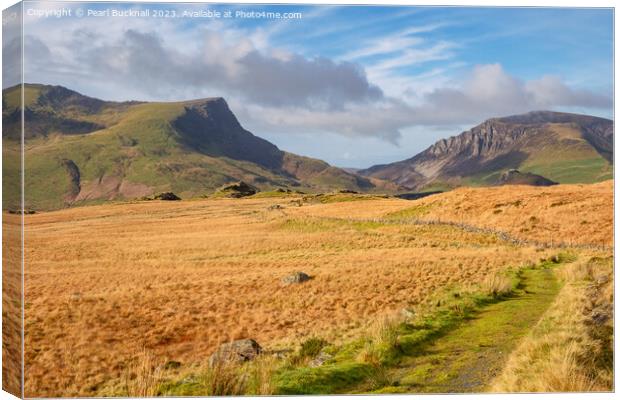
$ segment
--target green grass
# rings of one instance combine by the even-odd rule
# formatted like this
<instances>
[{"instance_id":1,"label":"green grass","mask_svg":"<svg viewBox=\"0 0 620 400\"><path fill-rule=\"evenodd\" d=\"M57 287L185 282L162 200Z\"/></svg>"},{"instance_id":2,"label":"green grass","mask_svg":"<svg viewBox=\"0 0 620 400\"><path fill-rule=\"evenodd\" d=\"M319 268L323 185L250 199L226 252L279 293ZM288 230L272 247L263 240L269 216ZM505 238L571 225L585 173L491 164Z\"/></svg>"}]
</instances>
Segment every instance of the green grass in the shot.
<instances>
[{"instance_id":1,"label":"green grass","mask_svg":"<svg viewBox=\"0 0 620 400\"><path fill-rule=\"evenodd\" d=\"M589 159L565 160L558 160L546 163L541 162L524 164L521 168L523 172L529 172L541 175L547 178L560 183L588 183L604 181L613 178L613 167L606 160L601 157L594 157Z\"/></svg>"},{"instance_id":2,"label":"green grass","mask_svg":"<svg viewBox=\"0 0 620 400\"><path fill-rule=\"evenodd\" d=\"M284 395L319 394L333 394L346 393L354 389L362 382L375 373L375 368L370 365L353 361L346 361L335 364L330 364L316 368L305 367L281 370L274 376L274 382L277 388L277 394Z\"/></svg>"},{"instance_id":3,"label":"green grass","mask_svg":"<svg viewBox=\"0 0 620 400\"><path fill-rule=\"evenodd\" d=\"M305 340L301 345L299 352L299 356L302 358L310 357L314 357L318 355L323 348L329 344L323 339L316 337L312 337L312 338Z\"/></svg>"},{"instance_id":4,"label":"green grass","mask_svg":"<svg viewBox=\"0 0 620 400\"><path fill-rule=\"evenodd\" d=\"M514 295L487 306L479 313L426 348L420 349L419 354L403 359L395 376L400 388L410 392L468 392L481 391L501 366L505 358L522 338L535 324L549 306L560 289L560 285L549 268L523 270L521 280L522 288L516 290Z\"/></svg>"},{"instance_id":5,"label":"green grass","mask_svg":"<svg viewBox=\"0 0 620 400\"><path fill-rule=\"evenodd\" d=\"M545 151L536 153L516 167L520 172L528 172L539 175L556 182L565 184L588 183L599 182L613 178L613 166L595 151L588 147L581 146L577 148L566 147L559 151ZM495 184L506 169L478 173L463 178L462 184L473 187L486 186Z\"/></svg>"}]
</instances>

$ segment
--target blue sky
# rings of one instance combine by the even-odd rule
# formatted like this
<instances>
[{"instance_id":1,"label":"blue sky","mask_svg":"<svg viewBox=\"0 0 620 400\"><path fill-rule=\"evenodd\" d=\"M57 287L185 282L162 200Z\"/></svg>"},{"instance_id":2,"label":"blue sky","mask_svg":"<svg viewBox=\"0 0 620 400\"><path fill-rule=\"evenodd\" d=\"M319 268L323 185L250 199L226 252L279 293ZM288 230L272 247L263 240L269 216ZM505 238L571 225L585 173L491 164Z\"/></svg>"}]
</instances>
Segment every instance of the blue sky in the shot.
<instances>
[{"instance_id":1,"label":"blue sky","mask_svg":"<svg viewBox=\"0 0 620 400\"><path fill-rule=\"evenodd\" d=\"M302 19L182 18L159 20L152 18L47 18L25 16L25 81L60 84L91 96L113 100L136 99L158 101L182 100L200 97L224 96L244 127L286 150L320 158L339 166L363 167L409 158L438 139L457 134L487 118L543 109L587 113L611 118L613 102L613 13L612 9L361 6L269 6L251 5L43 3L27 2L25 8L46 9L63 7L89 9L171 9L179 13L192 10L301 12ZM5 52L10 48L10 37L4 39Z\"/></svg>"}]
</instances>

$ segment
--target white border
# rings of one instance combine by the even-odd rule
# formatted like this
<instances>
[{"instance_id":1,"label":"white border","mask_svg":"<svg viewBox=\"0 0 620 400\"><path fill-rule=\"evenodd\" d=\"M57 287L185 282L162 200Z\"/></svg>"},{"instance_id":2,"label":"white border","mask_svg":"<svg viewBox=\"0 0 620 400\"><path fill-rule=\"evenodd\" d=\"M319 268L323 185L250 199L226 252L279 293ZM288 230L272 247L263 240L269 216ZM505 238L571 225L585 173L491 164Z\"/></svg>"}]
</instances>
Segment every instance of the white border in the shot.
<instances>
[{"instance_id":1,"label":"white border","mask_svg":"<svg viewBox=\"0 0 620 400\"><path fill-rule=\"evenodd\" d=\"M547 7L614 8L614 78L618 71L618 66L615 62L615 56L618 44L618 33L615 29L615 1L611 0L513 0L505 0L500 2L491 0L429 0L417 1L395 0L388 1L382 0L315 0L311 2L296 0L272 0L268 1L254 0L232 1L228 0L203 2L199 1L140 0L134 0L127 3L205 3L228 4L263 4L342 5L417 6L458 6L481 7ZM380 395L379 398L410 399L421 399L433 396L443 399L457 399L470 400L482 398L489 399L511 399L520 400L533 398L550 399L568 399L572 400L591 399L607 399L619 397L618 393L588 394L569 394L487 394L423 395ZM365 396L329 396L329 398L337 400L354 398L373 400L377 400L377 396ZM615 107L618 91L617 83L614 79L614 107L613 120L617 120ZM620 209L616 201L617 188L614 184L614 220ZM1 9L7 8L18 2L10 0L0 0ZM0 400L16 399L15 397L4 391L0 391ZM317 400L327 396L301 396L302 399ZM620 144L615 139L614 146L614 154L618 154ZM620 380L616 372L615 377L615 388L617 388ZM618 166L617 161L614 166L614 176L617 176ZM65 2L81 3L86 1L74 0L66 0ZM616 278L615 287L617 293L620 286ZM616 235L614 243L614 249L618 244L619 240ZM614 355L618 350L618 340L615 344ZM3 252L0 246L0 257ZM2 59L0 54L0 66ZM616 225L614 222L614 234ZM109 1L113 3L119 1Z\"/></svg>"}]
</instances>

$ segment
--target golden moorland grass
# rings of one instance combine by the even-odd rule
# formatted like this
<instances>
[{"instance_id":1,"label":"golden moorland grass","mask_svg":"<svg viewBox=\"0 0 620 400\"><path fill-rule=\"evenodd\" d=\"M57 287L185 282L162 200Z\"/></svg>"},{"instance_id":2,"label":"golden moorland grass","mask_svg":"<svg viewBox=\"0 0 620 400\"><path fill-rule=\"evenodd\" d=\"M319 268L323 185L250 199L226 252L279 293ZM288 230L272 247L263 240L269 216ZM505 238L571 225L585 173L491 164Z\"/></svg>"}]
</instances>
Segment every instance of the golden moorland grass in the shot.
<instances>
[{"instance_id":1,"label":"golden moorland grass","mask_svg":"<svg viewBox=\"0 0 620 400\"><path fill-rule=\"evenodd\" d=\"M405 211L402 215L432 220L444 220L471 224L493 228L504 231L519 238L550 243L560 241L572 244L595 244L607 246L613 246L613 181L609 180L598 184L562 185L548 187L508 186L488 188L460 188L440 196L430 196L416 202L416 206L408 215Z\"/></svg>"},{"instance_id":2,"label":"golden moorland grass","mask_svg":"<svg viewBox=\"0 0 620 400\"><path fill-rule=\"evenodd\" d=\"M3 219L2 232L3 236L2 295L2 388L18 397L22 395L21 385L22 345L21 341L22 327L21 302L22 293L21 288L22 284L21 261L21 215L5 213Z\"/></svg>"},{"instance_id":3,"label":"golden moorland grass","mask_svg":"<svg viewBox=\"0 0 620 400\"><path fill-rule=\"evenodd\" d=\"M611 235L611 184L578 185L555 188L523 188L478 189L474 194L462 197L463 189L414 202L390 198L372 198L360 201L302 203L298 198L212 199L175 202L142 202L77 208L26 216L25 334L26 346L26 396L63 396L107 394L125 385L128 370L136 367L136 354L148 350L151 364L175 360L185 365L203 362L221 342L250 336L269 349L319 334L333 341L345 338L375 319L423 301L449 285L483 282L487 277L512 266L531 264L557 251L529 246L516 246L489 233L469 232L456 226L393 224L384 218L437 200L442 202L432 207L447 220L455 202L471 208L470 224L507 229L500 213L489 215L482 213L508 198L529 206L510 218L515 225L526 224L531 216L552 224L558 236L576 242L608 243L603 234ZM302 285L283 286L281 278L295 271L304 271L314 278ZM561 192L562 206L533 207L536 199L546 205L549 197L536 194ZM532 225L528 234L541 240L546 237L546 224ZM588 204L588 197L592 207L575 216L575 208ZM570 225L583 220L577 227L592 235L583 235Z\"/></svg>"}]
</instances>

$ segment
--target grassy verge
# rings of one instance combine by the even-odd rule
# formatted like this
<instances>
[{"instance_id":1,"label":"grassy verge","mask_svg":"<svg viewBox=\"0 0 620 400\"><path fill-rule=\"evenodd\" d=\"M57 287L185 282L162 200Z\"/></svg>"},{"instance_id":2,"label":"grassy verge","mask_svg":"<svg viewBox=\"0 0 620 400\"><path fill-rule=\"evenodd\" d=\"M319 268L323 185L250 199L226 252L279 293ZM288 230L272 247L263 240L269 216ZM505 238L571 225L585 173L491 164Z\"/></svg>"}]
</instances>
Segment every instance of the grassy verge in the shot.
<instances>
[{"instance_id":1,"label":"grassy verge","mask_svg":"<svg viewBox=\"0 0 620 400\"><path fill-rule=\"evenodd\" d=\"M608 258L594 258L569 265L557 271L559 276L565 285L553 304L523 342L510 357L504 371L493 383L490 388L493 392L554 392L613 391L613 258Z\"/></svg>"},{"instance_id":2,"label":"grassy verge","mask_svg":"<svg viewBox=\"0 0 620 400\"><path fill-rule=\"evenodd\" d=\"M240 365L209 367L205 366L159 378L154 389L131 390L136 392L170 396L264 394L321 394L360 393L463 392L480 387L491 379L489 365L499 365L500 359L491 359L491 354L508 354L516 344L536 322L552 301L560 286L551 270L559 265L572 261L568 256L560 256L544 261L537 265L510 269L501 275L490 276L478 285L469 287L452 287L412 309L404 309L399 314L379 319L369 326L358 339L340 344L330 344L319 338L311 338L301 344L297 350L281 359L265 353L257 360ZM466 374L473 369L483 371L473 377ZM153 384L148 377L141 380Z\"/></svg>"}]
</instances>

